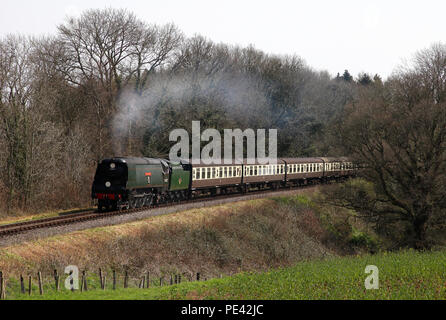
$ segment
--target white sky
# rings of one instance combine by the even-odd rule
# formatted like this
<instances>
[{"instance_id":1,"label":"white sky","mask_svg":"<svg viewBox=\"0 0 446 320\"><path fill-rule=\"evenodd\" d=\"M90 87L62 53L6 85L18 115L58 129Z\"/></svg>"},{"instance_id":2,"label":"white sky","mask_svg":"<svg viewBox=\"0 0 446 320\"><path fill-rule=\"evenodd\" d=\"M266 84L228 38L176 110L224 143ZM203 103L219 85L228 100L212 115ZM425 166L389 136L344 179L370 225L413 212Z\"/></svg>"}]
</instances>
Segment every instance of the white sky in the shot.
<instances>
[{"instance_id":1,"label":"white sky","mask_svg":"<svg viewBox=\"0 0 446 320\"><path fill-rule=\"evenodd\" d=\"M367 1L339 0L325 1L319 0L297 1L273 0L227 0L221 1L207 0L129 0L125 1L101 0L33 0L0 0L0 37L10 33L34 34L55 34L57 25L63 22L67 15L77 15L85 9L111 7L128 9L147 22L161 24L173 21L188 37L197 33L203 35L214 41L245 46L251 44L265 52L277 54L296 54L303 58L313 69L328 70L333 76L347 69L355 76L360 72L377 73L385 78L405 59L410 59L416 51L427 47L435 42L446 41L446 1L426 0L422 1L382 0Z\"/></svg>"}]
</instances>

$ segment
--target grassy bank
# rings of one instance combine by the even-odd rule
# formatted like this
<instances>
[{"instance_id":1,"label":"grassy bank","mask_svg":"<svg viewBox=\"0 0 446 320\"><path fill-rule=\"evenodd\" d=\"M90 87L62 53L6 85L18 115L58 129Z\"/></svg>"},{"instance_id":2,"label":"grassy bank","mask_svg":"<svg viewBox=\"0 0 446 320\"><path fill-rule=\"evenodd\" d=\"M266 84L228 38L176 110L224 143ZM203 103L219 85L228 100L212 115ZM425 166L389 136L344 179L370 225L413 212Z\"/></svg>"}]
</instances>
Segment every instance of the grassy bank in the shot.
<instances>
[{"instance_id":1,"label":"grassy bank","mask_svg":"<svg viewBox=\"0 0 446 320\"><path fill-rule=\"evenodd\" d=\"M2 248L0 248L0 270L9 275L34 274L38 271L51 276L53 269L63 270L67 265L77 265L82 270L86 269L95 273L100 266L104 270L114 269L121 273L125 270L136 277L149 272L159 277L173 273L193 274L199 272L210 277L232 274L244 271L260 271L275 267L288 266L299 261L335 255L334 251L326 247L321 241L327 236L307 195L301 194L288 198L261 199L228 204L207 208L194 209L167 215L154 217L141 221L119 225L79 231Z\"/></svg>"},{"instance_id":2,"label":"grassy bank","mask_svg":"<svg viewBox=\"0 0 446 320\"><path fill-rule=\"evenodd\" d=\"M404 251L396 253L388 253L351 257L337 257L314 261L302 262L290 267L277 269L261 273L243 273L233 276L205 281L184 283L171 286L157 287L146 289L91 290L87 292L70 292L64 289L59 294L52 290L41 296L35 294L30 297L26 295L14 294L10 295L9 299L154 299L446 299L446 251L421 253L413 251ZM373 290L365 290L364 281L367 276L364 269L368 265L376 265L379 269L379 289Z\"/></svg>"}]
</instances>

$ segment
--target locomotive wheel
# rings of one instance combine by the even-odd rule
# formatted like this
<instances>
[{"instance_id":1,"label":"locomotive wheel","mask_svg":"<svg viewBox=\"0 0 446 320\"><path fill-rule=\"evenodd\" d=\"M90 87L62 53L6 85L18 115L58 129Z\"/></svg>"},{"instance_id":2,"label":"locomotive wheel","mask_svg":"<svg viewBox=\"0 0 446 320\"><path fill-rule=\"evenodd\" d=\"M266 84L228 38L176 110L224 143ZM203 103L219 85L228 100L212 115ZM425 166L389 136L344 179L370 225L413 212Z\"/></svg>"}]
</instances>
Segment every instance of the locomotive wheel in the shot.
<instances>
[{"instance_id":1,"label":"locomotive wheel","mask_svg":"<svg viewBox=\"0 0 446 320\"><path fill-rule=\"evenodd\" d=\"M136 200L136 208L141 208L144 204L144 198L142 197L138 198Z\"/></svg>"},{"instance_id":2,"label":"locomotive wheel","mask_svg":"<svg viewBox=\"0 0 446 320\"><path fill-rule=\"evenodd\" d=\"M148 195L144 197L144 201L143 205L144 207L148 207L152 205L153 200L153 196L149 195Z\"/></svg>"},{"instance_id":3,"label":"locomotive wheel","mask_svg":"<svg viewBox=\"0 0 446 320\"><path fill-rule=\"evenodd\" d=\"M137 201L138 200L134 198L130 198L128 202L129 202L129 209L133 209L136 208Z\"/></svg>"}]
</instances>

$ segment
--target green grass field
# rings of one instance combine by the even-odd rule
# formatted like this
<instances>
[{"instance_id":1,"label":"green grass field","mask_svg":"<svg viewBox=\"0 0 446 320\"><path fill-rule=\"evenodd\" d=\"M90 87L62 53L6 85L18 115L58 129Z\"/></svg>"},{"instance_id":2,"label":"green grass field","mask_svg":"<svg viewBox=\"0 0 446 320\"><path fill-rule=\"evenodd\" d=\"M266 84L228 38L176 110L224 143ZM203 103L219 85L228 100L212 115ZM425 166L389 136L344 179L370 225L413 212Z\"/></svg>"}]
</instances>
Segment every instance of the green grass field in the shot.
<instances>
[{"instance_id":1,"label":"green grass field","mask_svg":"<svg viewBox=\"0 0 446 320\"><path fill-rule=\"evenodd\" d=\"M9 279L10 283L8 287L8 299L446 299L446 251L420 253L415 251L403 251L396 253L386 253L356 257L331 258L324 260L302 262L292 267L273 270L265 273L242 273L234 276L197 282L187 282L176 285L143 289L131 288L127 289L107 290L94 289L87 292L71 292L63 289L58 293L47 289L43 296L38 295L38 291L36 287L32 296L20 294L17 280ZM364 284L366 277L365 269L366 265L376 265L379 269L379 289L366 290ZM93 282L91 287L95 286Z\"/></svg>"}]
</instances>

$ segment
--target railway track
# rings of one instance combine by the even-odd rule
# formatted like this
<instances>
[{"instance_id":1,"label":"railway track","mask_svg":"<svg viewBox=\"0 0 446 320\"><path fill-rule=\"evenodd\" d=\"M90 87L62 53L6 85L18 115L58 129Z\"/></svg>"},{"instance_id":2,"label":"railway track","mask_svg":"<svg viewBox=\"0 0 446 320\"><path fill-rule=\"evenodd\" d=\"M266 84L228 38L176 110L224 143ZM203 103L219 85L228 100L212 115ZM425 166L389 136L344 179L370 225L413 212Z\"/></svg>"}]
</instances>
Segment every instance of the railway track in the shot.
<instances>
[{"instance_id":1,"label":"railway track","mask_svg":"<svg viewBox=\"0 0 446 320\"><path fill-rule=\"evenodd\" d=\"M194 199L159 204L152 206L132 209L112 211L99 213L92 210L48 218L25 221L17 223L2 225L0 225L0 237L4 237L26 232L33 230L53 227L71 224L81 222L99 219L103 219L112 216L123 215L170 206L190 203L205 202L218 199L240 198L240 197L266 193L279 193L285 191L306 189L316 186L314 185L305 185L307 186L290 187L282 188L274 190L268 189L252 191L243 194L239 193L235 193L202 197Z\"/></svg>"}]
</instances>

